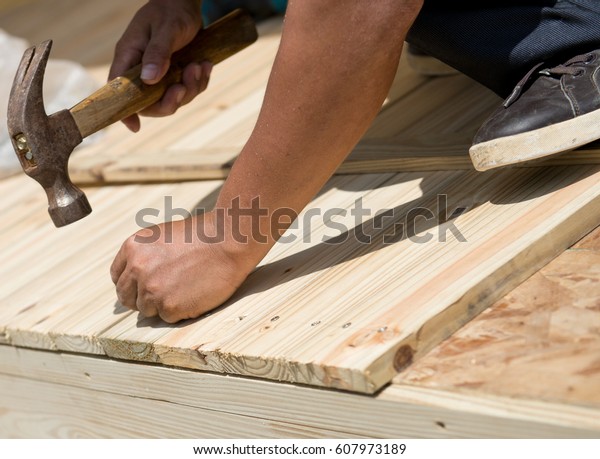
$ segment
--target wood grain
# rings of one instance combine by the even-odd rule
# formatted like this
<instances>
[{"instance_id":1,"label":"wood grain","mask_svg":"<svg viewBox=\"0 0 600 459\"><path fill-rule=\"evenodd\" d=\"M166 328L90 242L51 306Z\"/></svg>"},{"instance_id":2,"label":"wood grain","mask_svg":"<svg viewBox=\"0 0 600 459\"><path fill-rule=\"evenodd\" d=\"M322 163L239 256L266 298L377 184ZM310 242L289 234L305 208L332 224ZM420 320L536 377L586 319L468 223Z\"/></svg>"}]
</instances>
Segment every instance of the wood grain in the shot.
<instances>
[{"instance_id":1,"label":"wood grain","mask_svg":"<svg viewBox=\"0 0 600 459\"><path fill-rule=\"evenodd\" d=\"M402 59L393 87L380 114L362 140L335 173L345 174L443 170L473 170L468 152L473 136L480 125L499 102L499 98L462 75L432 79L426 79L415 74ZM185 116L178 116L177 129L162 129L137 136L134 145L126 133L121 140L103 142L102 155L96 158L83 148L74 156L71 166L71 175L76 182L85 184L170 181L213 179L226 177L234 160L252 131L260 110L267 78L266 73L260 86L252 85L243 80L236 89L245 96L236 103L201 120L190 109ZM600 150L593 147L547 158L542 164L556 166L600 163ZM272 53L264 63L264 69L269 67L276 49L272 47L266 55L260 49L267 46L262 39L258 45L247 51L248 58L255 60L261 51L264 58ZM225 99L227 95L212 86L201 98ZM537 167L539 163L524 163L519 167Z\"/></svg>"},{"instance_id":2,"label":"wood grain","mask_svg":"<svg viewBox=\"0 0 600 459\"><path fill-rule=\"evenodd\" d=\"M52 58L74 60L85 66L107 65L111 62L116 42L135 13L147 1L143 0L132 0L125 2L118 0L104 0L100 6L95 0L17 0L3 0L4 8L0 9L0 27L12 35L25 38L33 45L52 38L54 42Z\"/></svg>"},{"instance_id":3,"label":"wood grain","mask_svg":"<svg viewBox=\"0 0 600 459\"><path fill-rule=\"evenodd\" d=\"M259 112L270 68L276 52L281 28L280 19L265 22L259 26L260 42L224 64L213 73L209 89L194 102L167 119L144 119L142 132L135 136L119 125L106 130L104 138L99 144L77 148L71 159L70 174L75 183L91 184L215 179L227 177L230 161L219 164L219 155L235 158L251 132ZM382 112L364 138L338 170L337 174L473 169L467 152L472 138L479 126L500 100L487 90L461 75L432 78L417 75L403 58ZM115 44L136 9L143 1L123 3L112 0L103 3L101 9L91 0L76 3L78 8L72 8L72 0L33 1L35 8L10 4L0 17L0 26L35 43L50 38L54 39L53 57L72 59L96 67L100 83L104 83ZM600 149L587 149L549 158L545 165L599 164ZM80 17L95 18L89 21L80 21Z\"/></svg>"},{"instance_id":4,"label":"wood grain","mask_svg":"<svg viewBox=\"0 0 600 459\"><path fill-rule=\"evenodd\" d=\"M1 396L0 431L4 438L197 438L355 438L359 436L289 423L276 422L258 423L254 417L240 416L200 409L146 398L128 397L92 390L75 388L51 383L0 375L0 382L4 390L12 393L11 397Z\"/></svg>"},{"instance_id":5,"label":"wood grain","mask_svg":"<svg viewBox=\"0 0 600 459\"><path fill-rule=\"evenodd\" d=\"M470 396L427 389L392 385L373 397L251 379L116 361L107 359L0 346L0 383L14 390L0 392L0 432L4 435L31 437L48 436L187 437L300 437L351 438L355 437L404 438L539 438L598 437L600 428L596 409L490 396ZM103 403L99 409L93 410L95 403Z\"/></svg>"},{"instance_id":6,"label":"wood grain","mask_svg":"<svg viewBox=\"0 0 600 459\"><path fill-rule=\"evenodd\" d=\"M398 370L441 341L588 231L597 222L600 188L598 169L584 167L523 169L485 174L458 171L336 178L299 219L319 209L340 209L339 222L350 228L349 236L358 228L373 239L368 245L350 236L343 244L324 244L322 240L340 235L322 221L308 229L306 242L301 236L308 228L292 229L288 236L297 236L293 243L279 243L228 304L210 315L172 327L155 320L144 320L119 308L107 273L109 264L119 245L135 228L134 209L164 206L164 196L175 196L172 206L191 209L214 198L219 182L195 182L147 187L147 191L135 186L99 189L89 195L96 215L60 232L52 229L41 209L35 216L37 230L22 232L6 250L9 262L0 267L2 276L13 274L13 281L1 290L0 329L6 342L23 346L108 354L113 357L338 388L361 392L374 392L390 381ZM394 243L384 242L384 236L393 236L398 223L410 222L409 213L415 208L429 209L435 219L419 219L411 238L396 233ZM395 217L379 221L366 215L358 226L350 211L359 197L367 210L394 209ZM461 209L452 221L467 241L461 243L438 215L450 215ZM31 202L43 207L43 197L32 190ZM12 235L10 222L3 222L0 230ZM439 194L448 196L446 204L437 209ZM434 235L429 241L416 241L428 233ZM39 279L35 289L29 288L31 278ZM12 179L15 186L28 179L19 177ZM438 242L439 229L447 242Z\"/></svg>"}]
</instances>

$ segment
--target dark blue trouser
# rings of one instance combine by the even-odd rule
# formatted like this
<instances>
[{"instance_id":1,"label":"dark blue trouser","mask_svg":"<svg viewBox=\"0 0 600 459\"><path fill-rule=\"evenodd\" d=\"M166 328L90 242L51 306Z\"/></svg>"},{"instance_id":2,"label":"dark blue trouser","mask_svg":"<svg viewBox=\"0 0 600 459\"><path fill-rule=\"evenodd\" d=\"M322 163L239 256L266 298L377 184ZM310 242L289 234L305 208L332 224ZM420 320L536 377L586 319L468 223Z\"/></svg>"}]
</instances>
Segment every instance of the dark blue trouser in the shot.
<instances>
[{"instance_id":1,"label":"dark blue trouser","mask_svg":"<svg viewBox=\"0 0 600 459\"><path fill-rule=\"evenodd\" d=\"M600 48L600 0L425 0L423 8L407 37L407 41L429 54L449 64L504 97L508 95L521 77L535 65L541 62L558 63L579 54ZM284 11L286 0L204 0L203 11L206 21L210 22L237 7L244 7L259 18Z\"/></svg>"},{"instance_id":2,"label":"dark blue trouser","mask_svg":"<svg viewBox=\"0 0 600 459\"><path fill-rule=\"evenodd\" d=\"M540 62L559 63L576 55L600 48L600 0L551 0L491 1L479 0L475 6L465 0L425 0L424 6L408 35L407 41L423 51L449 64L505 98L527 71Z\"/></svg>"}]
</instances>

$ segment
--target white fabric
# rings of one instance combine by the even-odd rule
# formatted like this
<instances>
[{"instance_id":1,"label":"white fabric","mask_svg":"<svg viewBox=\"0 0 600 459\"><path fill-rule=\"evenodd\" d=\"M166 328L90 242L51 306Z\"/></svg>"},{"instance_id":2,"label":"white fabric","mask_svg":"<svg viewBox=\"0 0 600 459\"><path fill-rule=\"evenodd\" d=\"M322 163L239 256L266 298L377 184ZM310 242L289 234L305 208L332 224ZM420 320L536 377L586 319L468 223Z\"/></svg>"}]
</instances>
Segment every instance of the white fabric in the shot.
<instances>
[{"instance_id":1,"label":"white fabric","mask_svg":"<svg viewBox=\"0 0 600 459\"><path fill-rule=\"evenodd\" d=\"M71 107L81 100L88 96L99 87L98 83L93 79L81 65L70 61L50 59L44 77L44 99L46 111L49 115L63 109ZM23 54L29 45L25 40L12 36L0 29L0 173L9 173L20 170L20 164L15 154L7 132L7 111L8 101L14 77Z\"/></svg>"}]
</instances>

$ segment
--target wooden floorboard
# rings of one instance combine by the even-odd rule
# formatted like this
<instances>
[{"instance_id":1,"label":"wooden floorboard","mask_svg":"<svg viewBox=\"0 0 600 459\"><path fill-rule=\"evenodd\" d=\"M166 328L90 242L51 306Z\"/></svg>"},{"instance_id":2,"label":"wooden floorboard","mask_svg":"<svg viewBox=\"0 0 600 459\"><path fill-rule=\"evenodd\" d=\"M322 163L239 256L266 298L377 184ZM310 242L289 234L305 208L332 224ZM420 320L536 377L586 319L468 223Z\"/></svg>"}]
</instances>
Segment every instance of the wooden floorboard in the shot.
<instances>
[{"instance_id":1,"label":"wooden floorboard","mask_svg":"<svg viewBox=\"0 0 600 459\"><path fill-rule=\"evenodd\" d=\"M55 352L47 352L0 346L0 383L5 390L0 393L0 433L4 437L86 437L237 438L246 437L263 438L370 438L597 438L600 434L597 410L491 396L469 396L417 387L389 386L374 397L238 377L227 376Z\"/></svg>"},{"instance_id":2,"label":"wooden floorboard","mask_svg":"<svg viewBox=\"0 0 600 459\"><path fill-rule=\"evenodd\" d=\"M118 0L104 0L100 3L93 0L27 0L23 1L3 0L0 5L0 28L12 35L27 39L33 45L51 38L54 42L51 58L73 60L85 66L107 65L111 62L115 45L134 13L144 4L146 0L129 0L125 2Z\"/></svg>"},{"instance_id":3,"label":"wooden floorboard","mask_svg":"<svg viewBox=\"0 0 600 459\"><path fill-rule=\"evenodd\" d=\"M303 223L307 214L337 208L340 215L338 222L349 227L345 243L324 244L321 240L340 235L322 222L309 228L310 241L302 241L303 226L287 234L297 238L292 244L279 243L226 306L209 315L171 328L157 320L142 320L117 304L108 274L109 265L121 242L136 229L135 210L150 206L164 211L164 196L173 196L173 206L192 210L204 196L211 197L221 182L200 182L96 189L89 195L95 214L58 232L47 219L40 190L31 189L31 202L38 202L37 211L29 210L35 230L21 233L4 252L9 260L0 267L0 275L14 278L1 289L0 327L5 341L14 345L105 354L115 357L366 392L378 390L415 357L428 350L594 227L600 204L599 171L591 166L525 169L484 174L456 171L337 178L298 219ZM365 210L393 209L394 218L365 217L358 227L351 210L359 197ZM411 224L415 208L430 213L415 220L415 235L399 233L400 225ZM358 228L373 239L368 245L353 236ZM449 225L443 215L454 216L451 222L461 235L442 230ZM12 235L11 222L0 223L0 230ZM30 179L20 177L13 179L16 186ZM31 288L31 279L36 279L36 289ZM383 238L395 237L393 244ZM437 202L444 195L447 203ZM446 241L438 241L440 232Z\"/></svg>"}]
</instances>

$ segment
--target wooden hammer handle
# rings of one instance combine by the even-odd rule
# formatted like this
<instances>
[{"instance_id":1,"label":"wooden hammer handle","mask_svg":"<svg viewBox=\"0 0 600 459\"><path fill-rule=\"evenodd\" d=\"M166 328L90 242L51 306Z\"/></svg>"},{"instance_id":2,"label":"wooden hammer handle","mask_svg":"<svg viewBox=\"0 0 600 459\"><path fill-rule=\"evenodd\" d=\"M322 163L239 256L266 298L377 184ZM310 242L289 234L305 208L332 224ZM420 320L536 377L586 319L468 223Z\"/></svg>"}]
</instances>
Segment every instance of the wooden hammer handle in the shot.
<instances>
[{"instance_id":1,"label":"wooden hammer handle","mask_svg":"<svg viewBox=\"0 0 600 459\"><path fill-rule=\"evenodd\" d=\"M188 63L195 62L209 61L214 65L233 55L256 41L257 33L253 20L248 13L237 9L199 32L192 42L172 56L170 69L161 81L153 85L147 85L140 80L141 64L131 69L122 76L116 78L70 109L72 115L80 131L82 139L120 120L138 112L158 101L170 85L181 81L182 70Z\"/></svg>"}]
</instances>

